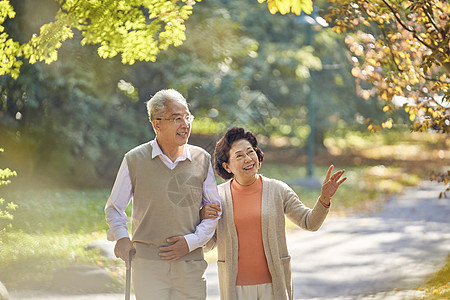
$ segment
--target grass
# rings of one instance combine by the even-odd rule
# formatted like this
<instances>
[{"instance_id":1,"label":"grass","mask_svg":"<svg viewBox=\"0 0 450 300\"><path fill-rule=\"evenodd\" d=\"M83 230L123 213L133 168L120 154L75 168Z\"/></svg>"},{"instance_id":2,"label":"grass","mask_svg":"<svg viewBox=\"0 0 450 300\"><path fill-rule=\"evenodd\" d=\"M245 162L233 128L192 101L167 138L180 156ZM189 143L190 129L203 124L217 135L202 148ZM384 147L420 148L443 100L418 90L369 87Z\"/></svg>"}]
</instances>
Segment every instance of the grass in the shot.
<instances>
[{"instance_id":1,"label":"grass","mask_svg":"<svg viewBox=\"0 0 450 300\"><path fill-rule=\"evenodd\" d=\"M31 289L51 287L54 271L60 268L72 265L96 265L108 270L118 283L112 287L112 291L121 289L124 270L121 261L107 259L96 250L87 250L86 246L93 241L106 238L105 230L108 228L105 222L103 209L109 194L109 190L34 190L32 191L19 191L8 193L5 197L19 206L14 214L13 228L0 237L0 280L9 288L19 288ZM126 213L130 213L130 207Z\"/></svg>"},{"instance_id":2,"label":"grass","mask_svg":"<svg viewBox=\"0 0 450 300\"><path fill-rule=\"evenodd\" d=\"M425 291L425 296L420 299L425 300L431 300L450 299L450 254L447 258L447 263L423 286L418 289Z\"/></svg>"}]
</instances>

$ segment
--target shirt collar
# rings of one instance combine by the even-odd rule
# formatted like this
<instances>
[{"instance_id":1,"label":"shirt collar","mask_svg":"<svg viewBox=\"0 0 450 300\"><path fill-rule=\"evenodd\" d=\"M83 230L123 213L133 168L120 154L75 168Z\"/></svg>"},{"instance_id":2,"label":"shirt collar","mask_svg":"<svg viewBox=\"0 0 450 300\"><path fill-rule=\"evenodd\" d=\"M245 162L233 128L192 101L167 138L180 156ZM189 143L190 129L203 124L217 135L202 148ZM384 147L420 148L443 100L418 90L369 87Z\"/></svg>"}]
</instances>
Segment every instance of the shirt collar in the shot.
<instances>
[{"instance_id":1,"label":"shirt collar","mask_svg":"<svg viewBox=\"0 0 450 300\"><path fill-rule=\"evenodd\" d=\"M152 159L153 159L157 156L161 156L159 155L166 157L168 160L168 157L164 154L159 145L156 139L155 137L155 139L151 141L152 151ZM182 161L187 159L191 161L192 161L191 153L189 148L188 144L185 144L182 155L175 160L178 161Z\"/></svg>"}]
</instances>

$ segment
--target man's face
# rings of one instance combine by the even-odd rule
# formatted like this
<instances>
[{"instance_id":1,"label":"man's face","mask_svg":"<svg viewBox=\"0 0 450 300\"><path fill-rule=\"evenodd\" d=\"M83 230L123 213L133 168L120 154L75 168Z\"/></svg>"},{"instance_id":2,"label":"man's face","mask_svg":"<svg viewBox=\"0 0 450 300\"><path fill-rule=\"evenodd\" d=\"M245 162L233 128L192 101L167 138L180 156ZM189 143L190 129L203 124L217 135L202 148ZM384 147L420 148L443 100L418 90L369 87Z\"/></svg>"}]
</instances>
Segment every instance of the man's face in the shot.
<instances>
[{"instance_id":1,"label":"man's face","mask_svg":"<svg viewBox=\"0 0 450 300\"><path fill-rule=\"evenodd\" d=\"M187 143L189 137L191 132L191 123L186 120L186 117L190 115L188 107L181 103L177 101L171 101L167 106L167 111L162 116L157 119L153 121L155 130L156 130L158 141L168 147L177 147L182 146ZM181 116L181 122L179 119Z\"/></svg>"}]
</instances>

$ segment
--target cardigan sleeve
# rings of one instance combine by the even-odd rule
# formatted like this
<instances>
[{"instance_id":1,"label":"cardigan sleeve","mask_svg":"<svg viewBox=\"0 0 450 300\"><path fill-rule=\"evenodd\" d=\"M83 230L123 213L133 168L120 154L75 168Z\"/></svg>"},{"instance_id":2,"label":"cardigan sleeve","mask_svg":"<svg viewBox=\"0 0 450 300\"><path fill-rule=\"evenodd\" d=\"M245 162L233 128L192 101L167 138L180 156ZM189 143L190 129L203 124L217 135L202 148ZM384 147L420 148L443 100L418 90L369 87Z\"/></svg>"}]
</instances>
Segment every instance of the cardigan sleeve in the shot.
<instances>
[{"instance_id":1,"label":"cardigan sleeve","mask_svg":"<svg viewBox=\"0 0 450 300\"><path fill-rule=\"evenodd\" d=\"M285 215L294 223L303 229L311 231L316 231L320 228L324 221L330 209L325 207L317 200L315 205L313 209L309 208L302 203L299 198L297 194L287 184L283 183L284 189L283 187L282 195Z\"/></svg>"},{"instance_id":2,"label":"cardigan sleeve","mask_svg":"<svg viewBox=\"0 0 450 300\"><path fill-rule=\"evenodd\" d=\"M214 234L211 238L203 247L204 251L207 252L208 252L214 249L217 245L217 227Z\"/></svg>"}]
</instances>

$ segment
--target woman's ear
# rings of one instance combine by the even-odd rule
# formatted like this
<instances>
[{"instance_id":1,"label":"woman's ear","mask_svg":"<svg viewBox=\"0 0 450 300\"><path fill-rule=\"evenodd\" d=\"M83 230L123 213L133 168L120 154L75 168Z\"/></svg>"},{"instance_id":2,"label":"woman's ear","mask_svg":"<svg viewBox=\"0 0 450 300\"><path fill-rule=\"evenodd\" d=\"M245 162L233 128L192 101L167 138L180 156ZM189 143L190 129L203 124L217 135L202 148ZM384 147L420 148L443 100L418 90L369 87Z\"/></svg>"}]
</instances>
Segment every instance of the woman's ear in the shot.
<instances>
[{"instance_id":1,"label":"woman's ear","mask_svg":"<svg viewBox=\"0 0 450 300\"><path fill-rule=\"evenodd\" d=\"M228 173L232 173L231 170L232 169L229 169L228 165L225 161L224 163L223 161L222 166Z\"/></svg>"}]
</instances>

